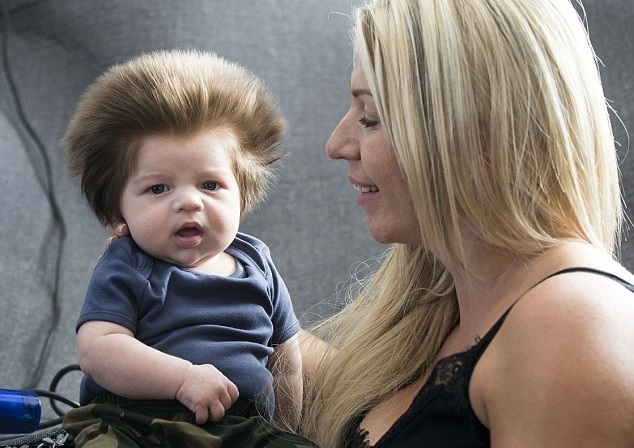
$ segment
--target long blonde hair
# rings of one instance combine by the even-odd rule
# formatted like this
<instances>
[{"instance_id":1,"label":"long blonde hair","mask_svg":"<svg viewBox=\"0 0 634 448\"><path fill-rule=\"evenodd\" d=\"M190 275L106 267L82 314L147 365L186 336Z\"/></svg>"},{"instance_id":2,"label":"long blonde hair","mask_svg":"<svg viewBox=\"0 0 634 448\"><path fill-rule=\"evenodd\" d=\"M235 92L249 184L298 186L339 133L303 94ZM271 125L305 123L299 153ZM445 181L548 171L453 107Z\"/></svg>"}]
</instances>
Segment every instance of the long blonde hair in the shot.
<instances>
[{"instance_id":1,"label":"long blonde hair","mask_svg":"<svg viewBox=\"0 0 634 448\"><path fill-rule=\"evenodd\" d=\"M581 20L568 0L376 0L358 9L353 36L356 51L412 197L420 225L421 247L394 245L375 274L361 285L357 297L341 312L319 325L315 332L328 340L333 349L308 380L304 431L323 448L344 447L363 414L413 380L428 373L445 338L460 318L451 276L432 254L441 254L458 266L462 260L459 231L466 225L488 245L518 257L532 256L572 236L615 252L622 219L617 163L609 116L598 73L597 62Z\"/></svg>"}]
</instances>

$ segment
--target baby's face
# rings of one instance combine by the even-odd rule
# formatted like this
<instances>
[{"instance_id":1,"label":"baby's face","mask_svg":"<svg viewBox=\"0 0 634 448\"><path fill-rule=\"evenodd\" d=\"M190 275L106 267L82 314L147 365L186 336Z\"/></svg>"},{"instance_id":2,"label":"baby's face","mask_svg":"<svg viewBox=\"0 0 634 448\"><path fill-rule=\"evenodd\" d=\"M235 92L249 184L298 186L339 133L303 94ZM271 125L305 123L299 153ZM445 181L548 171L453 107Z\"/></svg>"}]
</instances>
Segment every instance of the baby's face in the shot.
<instances>
[{"instance_id":1,"label":"baby's face","mask_svg":"<svg viewBox=\"0 0 634 448\"><path fill-rule=\"evenodd\" d=\"M136 169L130 177L124 188L121 199L121 210L133 239L144 251L153 256L180 266L202 270L214 263L233 240L238 230L240 215L240 191L234 174L231 152L236 146L233 134L224 130L206 132L185 137L181 136L161 135L145 137L140 142Z\"/></svg>"}]
</instances>

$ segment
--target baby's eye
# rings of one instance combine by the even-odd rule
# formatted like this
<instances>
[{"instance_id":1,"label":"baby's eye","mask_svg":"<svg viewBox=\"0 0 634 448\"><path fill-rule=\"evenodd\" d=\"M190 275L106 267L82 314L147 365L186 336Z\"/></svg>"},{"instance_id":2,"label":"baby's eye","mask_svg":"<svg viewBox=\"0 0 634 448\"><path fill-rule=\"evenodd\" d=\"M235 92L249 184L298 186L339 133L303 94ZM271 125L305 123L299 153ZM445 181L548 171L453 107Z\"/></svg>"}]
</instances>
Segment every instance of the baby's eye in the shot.
<instances>
[{"instance_id":1,"label":"baby's eye","mask_svg":"<svg viewBox=\"0 0 634 448\"><path fill-rule=\"evenodd\" d=\"M361 125L367 128L371 128L375 127L379 125L380 121L375 119L371 119L365 116L358 121L362 124Z\"/></svg>"},{"instance_id":2,"label":"baby's eye","mask_svg":"<svg viewBox=\"0 0 634 448\"><path fill-rule=\"evenodd\" d=\"M155 195L158 195L164 193L167 189L166 185L164 184L156 184L158 185L154 185L149 188L148 191Z\"/></svg>"},{"instance_id":3,"label":"baby's eye","mask_svg":"<svg viewBox=\"0 0 634 448\"><path fill-rule=\"evenodd\" d=\"M214 181L206 181L202 183L202 188L208 190L213 191L217 189L219 185L218 182Z\"/></svg>"}]
</instances>

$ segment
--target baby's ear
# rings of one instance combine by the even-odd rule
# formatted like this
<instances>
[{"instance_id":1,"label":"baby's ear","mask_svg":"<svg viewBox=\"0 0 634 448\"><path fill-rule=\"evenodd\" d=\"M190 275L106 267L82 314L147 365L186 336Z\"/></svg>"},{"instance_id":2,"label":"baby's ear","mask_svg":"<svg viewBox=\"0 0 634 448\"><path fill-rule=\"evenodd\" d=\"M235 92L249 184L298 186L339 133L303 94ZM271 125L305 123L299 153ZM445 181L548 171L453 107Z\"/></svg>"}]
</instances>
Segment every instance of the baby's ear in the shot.
<instances>
[{"instance_id":1,"label":"baby's ear","mask_svg":"<svg viewBox=\"0 0 634 448\"><path fill-rule=\"evenodd\" d=\"M112 225L113 232L113 236L116 237L121 237L126 236L130 234L129 229L126 223L116 223Z\"/></svg>"},{"instance_id":2,"label":"baby's ear","mask_svg":"<svg viewBox=\"0 0 634 448\"><path fill-rule=\"evenodd\" d=\"M125 236L130 235L129 229L126 223L114 223L112 226L112 233L106 240L104 244L104 250L117 239Z\"/></svg>"}]
</instances>

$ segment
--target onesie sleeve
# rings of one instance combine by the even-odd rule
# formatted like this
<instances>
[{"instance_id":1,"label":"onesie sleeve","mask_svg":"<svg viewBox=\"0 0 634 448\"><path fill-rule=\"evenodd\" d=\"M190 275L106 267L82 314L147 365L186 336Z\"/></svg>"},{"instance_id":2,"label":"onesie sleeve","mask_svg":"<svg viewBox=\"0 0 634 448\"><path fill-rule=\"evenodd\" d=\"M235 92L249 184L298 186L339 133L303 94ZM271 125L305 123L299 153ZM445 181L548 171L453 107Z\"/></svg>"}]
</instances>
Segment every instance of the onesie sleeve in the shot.
<instances>
[{"instance_id":1,"label":"onesie sleeve","mask_svg":"<svg viewBox=\"0 0 634 448\"><path fill-rule=\"evenodd\" d=\"M281 276L277 270L272 260L267 247L266 252L266 257L269 270L271 290L272 310L271 318L273 325L273 333L270 345L275 346L281 344L289 339L299 332L300 328L299 322L294 312L293 306L289 292Z\"/></svg>"},{"instance_id":2,"label":"onesie sleeve","mask_svg":"<svg viewBox=\"0 0 634 448\"><path fill-rule=\"evenodd\" d=\"M143 297L148 286L148 282L144 270L146 263L133 254L131 248L131 238L120 238L110 245L96 266L89 283L81 312L76 324L76 332L83 323L94 320L111 322L125 327L135 333Z\"/></svg>"},{"instance_id":3,"label":"onesie sleeve","mask_svg":"<svg viewBox=\"0 0 634 448\"><path fill-rule=\"evenodd\" d=\"M299 322L295 315L289 292L271 257L270 251L267 245L260 240L253 236L239 232L232 244L235 256L242 257L259 272L266 284L266 299L268 303L263 304L273 328L272 335L269 341L269 346L275 346L283 343L299 332L300 327Z\"/></svg>"}]
</instances>

